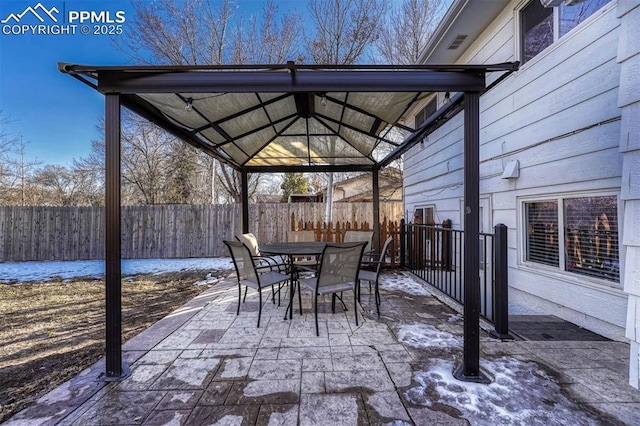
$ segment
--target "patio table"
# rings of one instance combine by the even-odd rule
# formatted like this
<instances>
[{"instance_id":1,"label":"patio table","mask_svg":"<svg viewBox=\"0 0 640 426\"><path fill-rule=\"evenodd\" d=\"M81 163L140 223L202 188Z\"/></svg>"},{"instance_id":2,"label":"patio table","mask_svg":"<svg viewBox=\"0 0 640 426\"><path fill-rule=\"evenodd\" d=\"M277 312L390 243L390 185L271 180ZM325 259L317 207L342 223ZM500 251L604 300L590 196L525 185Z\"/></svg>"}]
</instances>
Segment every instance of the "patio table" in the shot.
<instances>
[{"instance_id":1,"label":"patio table","mask_svg":"<svg viewBox=\"0 0 640 426\"><path fill-rule=\"evenodd\" d=\"M288 256L291 272L291 286L289 306L287 309L289 314L289 319L292 319L294 293L295 289L295 270L293 260L294 257L303 256L320 256L327 244L338 245L351 245L347 243L307 242L282 242L278 243L273 243L260 246L260 252L266 254L273 255Z\"/></svg>"}]
</instances>

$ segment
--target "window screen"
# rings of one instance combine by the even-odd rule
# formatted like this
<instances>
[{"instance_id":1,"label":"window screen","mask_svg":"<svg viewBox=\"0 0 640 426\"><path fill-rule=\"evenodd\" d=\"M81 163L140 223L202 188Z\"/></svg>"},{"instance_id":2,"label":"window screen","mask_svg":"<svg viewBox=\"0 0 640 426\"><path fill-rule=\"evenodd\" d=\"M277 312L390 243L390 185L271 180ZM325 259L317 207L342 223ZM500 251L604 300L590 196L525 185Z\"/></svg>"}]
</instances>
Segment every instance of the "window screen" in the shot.
<instances>
[{"instance_id":1,"label":"window screen","mask_svg":"<svg viewBox=\"0 0 640 426\"><path fill-rule=\"evenodd\" d=\"M565 266L567 271L615 281L619 281L619 263L617 221L617 201L615 196L607 196L605 197L589 197L565 199L564 204L566 253Z\"/></svg>"},{"instance_id":2,"label":"window screen","mask_svg":"<svg viewBox=\"0 0 640 426\"><path fill-rule=\"evenodd\" d=\"M558 206L557 201L546 201L542 202L533 202L525 204L525 210L528 231L526 249L526 260L553 266L559 266L558 224Z\"/></svg>"},{"instance_id":3,"label":"window screen","mask_svg":"<svg viewBox=\"0 0 640 426\"><path fill-rule=\"evenodd\" d=\"M544 8L539 0L533 0L521 12L522 34L522 61L524 64L553 43L554 39L553 28L553 8Z\"/></svg>"}]
</instances>

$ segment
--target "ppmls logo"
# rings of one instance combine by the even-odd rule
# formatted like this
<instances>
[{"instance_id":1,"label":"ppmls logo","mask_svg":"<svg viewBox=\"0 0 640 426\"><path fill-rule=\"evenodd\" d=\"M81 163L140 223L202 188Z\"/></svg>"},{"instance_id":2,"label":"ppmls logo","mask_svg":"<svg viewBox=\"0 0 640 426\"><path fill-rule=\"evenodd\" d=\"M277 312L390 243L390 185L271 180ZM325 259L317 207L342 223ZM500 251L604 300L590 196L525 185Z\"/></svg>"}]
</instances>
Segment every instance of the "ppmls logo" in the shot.
<instances>
[{"instance_id":1,"label":"ppmls logo","mask_svg":"<svg viewBox=\"0 0 640 426\"><path fill-rule=\"evenodd\" d=\"M20 13L11 13L5 18L0 20L2 35L66 35L79 33L83 35L118 35L123 33L122 24L126 22L125 11L89 10L65 10L65 1L62 6L63 14L56 6L49 9L39 2L34 6L28 6Z\"/></svg>"},{"instance_id":2,"label":"ppmls logo","mask_svg":"<svg viewBox=\"0 0 640 426\"><path fill-rule=\"evenodd\" d=\"M19 23L25 15L30 14L36 17L41 23L45 23L45 19L41 16L46 16L55 23L59 22L57 18L54 13L58 15L59 11L56 7L52 7L49 11L39 2L35 7L28 6L22 13L18 14L12 13L6 18L0 22L3 24L8 24L12 19L15 23ZM40 14L37 12L40 11Z\"/></svg>"}]
</instances>

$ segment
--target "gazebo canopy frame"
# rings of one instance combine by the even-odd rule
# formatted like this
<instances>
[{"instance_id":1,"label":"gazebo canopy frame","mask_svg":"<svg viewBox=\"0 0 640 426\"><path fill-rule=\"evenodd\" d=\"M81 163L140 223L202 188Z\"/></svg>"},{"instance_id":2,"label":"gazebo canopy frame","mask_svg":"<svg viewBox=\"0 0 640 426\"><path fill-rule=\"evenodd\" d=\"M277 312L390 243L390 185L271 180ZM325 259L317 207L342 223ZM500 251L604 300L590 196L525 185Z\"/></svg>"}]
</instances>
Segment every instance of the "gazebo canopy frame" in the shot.
<instances>
[{"instance_id":1,"label":"gazebo canopy frame","mask_svg":"<svg viewBox=\"0 0 640 426\"><path fill-rule=\"evenodd\" d=\"M465 292L463 361L455 376L463 380L485 382L479 367L479 245L479 95L486 90L486 73L502 71L503 77L519 68L517 63L478 65L381 66L373 65L343 66L308 66L289 63L280 65L224 66L90 66L59 63L59 70L76 78L105 95L106 365L103 379L110 381L120 380L128 375L128 367L122 362L120 209L121 105L126 107L174 135L239 171L242 177L243 231L248 232L248 174L259 172L316 172L361 171L372 173L373 187L375 245L379 245L379 211L378 172L455 114L464 108L464 286ZM458 92L451 102L441 107L416 129L403 123L405 114L432 92Z\"/></svg>"}]
</instances>

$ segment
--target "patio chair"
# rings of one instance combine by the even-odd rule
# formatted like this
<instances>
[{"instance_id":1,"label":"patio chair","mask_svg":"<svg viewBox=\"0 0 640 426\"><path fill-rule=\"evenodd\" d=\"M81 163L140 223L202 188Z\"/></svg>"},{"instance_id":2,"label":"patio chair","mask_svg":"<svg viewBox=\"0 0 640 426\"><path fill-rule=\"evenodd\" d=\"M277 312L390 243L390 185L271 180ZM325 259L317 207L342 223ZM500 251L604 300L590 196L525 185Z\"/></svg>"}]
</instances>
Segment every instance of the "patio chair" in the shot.
<instances>
[{"instance_id":1,"label":"patio chair","mask_svg":"<svg viewBox=\"0 0 640 426\"><path fill-rule=\"evenodd\" d=\"M355 242L366 242L366 245L364 249L364 253L367 254L372 251L372 247L373 231L354 231L348 230L350 231L346 231L342 242L348 243Z\"/></svg>"},{"instance_id":2,"label":"patio chair","mask_svg":"<svg viewBox=\"0 0 640 426\"><path fill-rule=\"evenodd\" d=\"M318 299L319 295L332 294L332 312L335 312L335 302L336 294L346 291L354 291L354 307L356 327L358 324L357 305L358 301L356 292L357 288L357 280L365 244L366 243L362 242L351 245L338 245L327 244L323 251L319 267L314 277L310 278L300 278L299 283L311 289L314 296L314 306L316 330L317 337L319 336L318 315Z\"/></svg>"},{"instance_id":3,"label":"patio chair","mask_svg":"<svg viewBox=\"0 0 640 426\"><path fill-rule=\"evenodd\" d=\"M360 268L358 276L357 297L360 302L360 292L361 290L360 285L362 281L367 281L369 284L369 291L371 294L371 284L374 283L376 308L378 317L380 316L380 312L379 307L380 303L379 284L379 277L382 267L386 260L386 252L393 239L392 237L388 237L383 246L382 251L378 254L369 254L368 259L364 261L369 265L370 269Z\"/></svg>"},{"instance_id":4,"label":"patio chair","mask_svg":"<svg viewBox=\"0 0 640 426\"><path fill-rule=\"evenodd\" d=\"M259 327L260 323L262 307L262 290L271 286L272 294L272 300L275 304L275 291L274 286L278 284L278 293L280 290L281 284L290 280L290 274L263 269L261 272L255 265L253 257L249 248L241 242L231 241L224 241L230 252L235 268L237 276L239 295L237 311L237 315L239 315L241 301L244 302L242 295L242 286L245 285L245 293L244 298L246 298L246 289L250 287L258 291L259 297L259 309L257 327Z\"/></svg>"},{"instance_id":5,"label":"patio chair","mask_svg":"<svg viewBox=\"0 0 640 426\"><path fill-rule=\"evenodd\" d=\"M256 263L257 269L262 272L265 270L277 270L281 272L286 271L288 265L286 261L283 259L270 256L265 256L260 253L259 247L257 239L253 233L244 233L235 237L250 250L251 255Z\"/></svg>"},{"instance_id":6,"label":"patio chair","mask_svg":"<svg viewBox=\"0 0 640 426\"><path fill-rule=\"evenodd\" d=\"M314 231L310 230L303 230L299 231L287 231L287 242L315 242L315 235ZM318 259L314 256L310 257L299 256L293 258L293 265L298 267L309 268L316 268L318 263Z\"/></svg>"}]
</instances>

